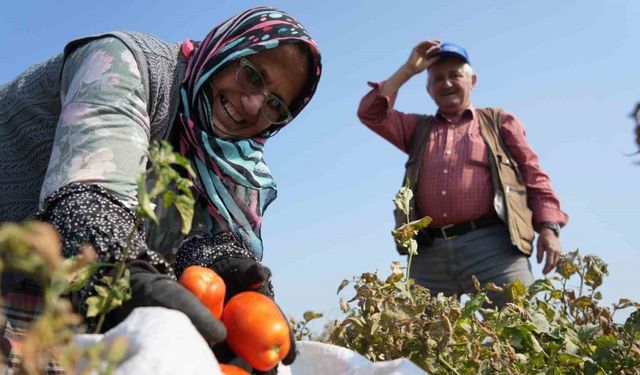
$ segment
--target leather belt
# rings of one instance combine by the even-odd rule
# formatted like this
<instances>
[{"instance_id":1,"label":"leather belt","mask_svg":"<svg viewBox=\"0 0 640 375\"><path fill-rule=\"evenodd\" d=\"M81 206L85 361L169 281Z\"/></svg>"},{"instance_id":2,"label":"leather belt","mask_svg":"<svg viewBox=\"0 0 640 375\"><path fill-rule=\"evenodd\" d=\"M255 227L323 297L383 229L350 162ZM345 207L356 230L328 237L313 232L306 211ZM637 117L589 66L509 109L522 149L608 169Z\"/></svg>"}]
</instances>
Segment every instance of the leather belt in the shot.
<instances>
[{"instance_id":1,"label":"leather belt","mask_svg":"<svg viewBox=\"0 0 640 375\"><path fill-rule=\"evenodd\" d=\"M467 222L447 225L443 227L435 229L427 229L430 235L433 237L443 238L447 240L450 240L474 230L498 224L503 222L497 215L491 215Z\"/></svg>"}]
</instances>

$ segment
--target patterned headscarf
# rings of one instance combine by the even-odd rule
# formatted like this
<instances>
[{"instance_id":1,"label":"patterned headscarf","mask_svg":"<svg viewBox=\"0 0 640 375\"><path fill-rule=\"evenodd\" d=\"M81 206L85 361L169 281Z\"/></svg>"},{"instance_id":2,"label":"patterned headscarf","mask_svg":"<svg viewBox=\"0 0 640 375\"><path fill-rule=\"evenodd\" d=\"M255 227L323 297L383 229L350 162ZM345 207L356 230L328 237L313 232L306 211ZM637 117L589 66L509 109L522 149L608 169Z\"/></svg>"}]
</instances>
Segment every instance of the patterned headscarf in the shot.
<instances>
[{"instance_id":1,"label":"patterned headscarf","mask_svg":"<svg viewBox=\"0 0 640 375\"><path fill-rule=\"evenodd\" d=\"M182 126L179 139L180 152L191 160L196 170L197 178L194 182L197 189L207 198L208 210L214 220L212 234L230 232L260 259L262 255L261 224L264 210L277 197L276 185L263 158L263 148L266 138L274 134L274 129L268 129L257 137L235 141L221 139L215 136L212 120L212 104L207 94L208 80L234 60L285 44L300 43L307 47L310 63L308 80L302 94L292 104L289 109L294 117L304 108L314 94L321 72L320 54L317 46L300 23L282 11L267 6L247 10L231 18L211 31L202 42L196 43L187 40L182 46L183 54L189 58L184 80L181 87L182 110L179 115Z\"/></svg>"}]
</instances>

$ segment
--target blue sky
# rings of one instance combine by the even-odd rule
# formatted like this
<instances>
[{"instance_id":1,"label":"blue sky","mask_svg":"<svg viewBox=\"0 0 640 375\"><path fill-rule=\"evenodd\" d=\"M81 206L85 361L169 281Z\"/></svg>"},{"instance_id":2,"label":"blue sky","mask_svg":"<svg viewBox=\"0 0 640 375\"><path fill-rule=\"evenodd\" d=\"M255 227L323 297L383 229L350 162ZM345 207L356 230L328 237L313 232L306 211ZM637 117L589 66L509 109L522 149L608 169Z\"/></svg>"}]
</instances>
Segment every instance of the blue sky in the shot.
<instances>
[{"instance_id":1,"label":"blue sky","mask_svg":"<svg viewBox=\"0 0 640 375\"><path fill-rule=\"evenodd\" d=\"M323 54L324 73L314 100L294 122L266 145L266 158L279 185L279 197L267 211L264 224L265 262L272 269L278 301L286 312L299 318L308 308L334 318L339 313L336 289L342 279L379 269L386 276L391 261L398 260L391 237L393 198L402 177L405 155L360 124L355 113L360 99L368 90L366 82L386 79L406 60L413 46L423 39L450 41L466 46L479 79L472 98L476 107L491 106L505 108L519 117L526 126L528 140L537 153L570 219L561 236L565 252L579 248L583 254L596 254L609 263L610 276L602 289L607 303L623 297L640 300L640 246L638 220L640 216L640 166L633 163L640 158L627 156L635 151L629 112L640 99L640 28L637 24L640 2L634 0L586 1L569 0L505 1L431 1L329 0L313 2L287 0L267 4L285 10L302 22L318 43ZM30 1L7 2L0 14L0 82L8 81L31 64L55 55L72 38L118 29L149 32L169 41L202 38L212 27L240 10L265 3L237 1ZM420 75L402 87L396 107L405 112L431 113L436 109L424 90L426 76ZM534 276L541 277L541 267L534 262Z\"/></svg>"}]
</instances>

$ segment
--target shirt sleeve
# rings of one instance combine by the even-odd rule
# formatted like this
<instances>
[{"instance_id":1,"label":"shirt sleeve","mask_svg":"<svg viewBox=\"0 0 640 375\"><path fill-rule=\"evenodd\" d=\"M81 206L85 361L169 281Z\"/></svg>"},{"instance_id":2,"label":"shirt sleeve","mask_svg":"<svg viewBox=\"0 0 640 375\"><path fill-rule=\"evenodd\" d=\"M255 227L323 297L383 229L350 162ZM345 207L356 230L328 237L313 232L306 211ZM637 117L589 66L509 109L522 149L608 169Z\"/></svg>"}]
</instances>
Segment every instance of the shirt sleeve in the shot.
<instances>
[{"instance_id":1,"label":"shirt sleeve","mask_svg":"<svg viewBox=\"0 0 640 375\"><path fill-rule=\"evenodd\" d=\"M387 96L383 96L380 91L385 83L375 83L369 82L368 84L373 88L362 98L358 110L358 116L362 123L369 128L406 153L408 153L411 137L413 133L418 116L415 114L406 114L393 109L397 95Z\"/></svg>"},{"instance_id":2,"label":"shirt sleeve","mask_svg":"<svg viewBox=\"0 0 640 375\"><path fill-rule=\"evenodd\" d=\"M541 169L538 157L527 142L524 126L513 114L507 112L503 112L501 129L502 137L511 155L518 164L521 173L527 188L528 204L533 213L533 224L535 229L539 231L541 223L546 222L556 223L562 226L566 225L568 218L567 214L561 210L558 198L554 192L551 185L550 179L546 173Z\"/></svg>"},{"instance_id":3,"label":"shirt sleeve","mask_svg":"<svg viewBox=\"0 0 640 375\"><path fill-rule=\"evenodd\" d=\"M61 77L61 114L58 122L50 160L41 192L40 202L63 186L75 182L100 185L119 199L130 208L137 204L136 189L136 180L145 168L147 151L149 143L150 123L147 111L146 93L137 64L131 52L122 41L113 37L106 37L91 42L72 53L66 60Z\"/></svg>"}]
</instances>

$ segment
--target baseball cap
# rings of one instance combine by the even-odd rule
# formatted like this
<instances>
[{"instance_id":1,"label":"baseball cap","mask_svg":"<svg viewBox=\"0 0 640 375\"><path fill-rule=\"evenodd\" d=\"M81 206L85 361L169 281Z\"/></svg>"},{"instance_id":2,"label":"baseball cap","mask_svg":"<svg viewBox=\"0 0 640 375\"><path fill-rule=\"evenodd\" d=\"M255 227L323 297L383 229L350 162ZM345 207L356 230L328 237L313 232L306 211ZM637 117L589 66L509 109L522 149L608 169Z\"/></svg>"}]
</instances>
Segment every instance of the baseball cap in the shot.
<instances>
[{"instance_id":1,"label":"baseball cap","mask_svg":"<svg viewBox=\"0 0 640 375\"><path fill-rule=\"evenodd\" d=\"M467 51L463 47L453 43L445 42L440 45L440 50L434 54L434 56L451 57L457 58L462 60L470 65L470 60Z\"/></svg>"}]
</instances>

